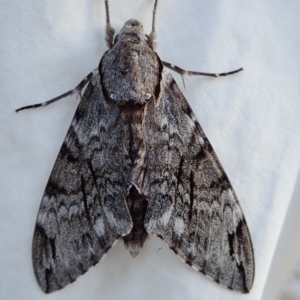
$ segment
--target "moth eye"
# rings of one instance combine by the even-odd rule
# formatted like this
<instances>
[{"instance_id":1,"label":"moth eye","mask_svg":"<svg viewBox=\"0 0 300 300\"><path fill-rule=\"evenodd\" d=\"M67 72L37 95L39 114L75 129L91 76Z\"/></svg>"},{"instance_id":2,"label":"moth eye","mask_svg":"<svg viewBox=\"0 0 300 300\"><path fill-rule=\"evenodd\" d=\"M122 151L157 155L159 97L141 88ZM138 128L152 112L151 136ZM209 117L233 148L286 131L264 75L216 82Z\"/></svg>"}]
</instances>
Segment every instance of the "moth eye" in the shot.
<instances>
[{"instance_id":1,"label":"moth eye","mask_svg":"<svg viewBox=\"0 0 300 300\"><path fill-rule=\"evenodd\" d=\"M153 96L149 93L145 93L144 96L145 96L145 100L148 100Z\"/></svg>"}]
</instances>

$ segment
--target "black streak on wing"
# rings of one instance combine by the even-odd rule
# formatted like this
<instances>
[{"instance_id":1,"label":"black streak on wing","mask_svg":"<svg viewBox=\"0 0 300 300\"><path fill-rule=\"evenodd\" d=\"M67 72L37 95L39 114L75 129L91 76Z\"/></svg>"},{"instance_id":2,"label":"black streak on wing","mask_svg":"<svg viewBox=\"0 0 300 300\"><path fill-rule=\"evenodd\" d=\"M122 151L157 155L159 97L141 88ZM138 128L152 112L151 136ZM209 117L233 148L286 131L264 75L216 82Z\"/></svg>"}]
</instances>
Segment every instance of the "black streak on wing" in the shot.
<instances>
[{"instance_id":1,"label":"black streak on wing","mask_svg":"<svg viewBox=\"0 0 300 300\"><path fill-rule=\"evenodd\" d=\"M231 257L232 255L233 257L234 251L234 242L235 234L233 233L228 233L228 240L230 251L229 253Z\"/></svg>"},{"instance_id":2,"label":"black streak on wing","mask_svg":"<svg viewBox=\"0 0 300 300\"><path fill-rule=\"evenodd\" d=\"M83 175L81 173L81 185L82 193L82 197L84 204L84 206L86 214L88 221L90 221L90 215L87 202L87 197L85 187L85 183Z\"/></svg>"},{"instance_id":3,"label":"black streak on wing","mask_svg":"<svg viewBox=\"0 0 300 300\"><path fill-rule=\"evenodd\" d=\"M179 168L177 175L177 189L178 187L178 186L181 182L182 170L184 159L184 157L181 157L180 161Z\"/></svg>"},{"instance_id":4,"label":"black streak on wing","mask_svg":"<svg viewBox=\"0 0 300 300\"><path fill-rule=\"evenodd\" d=\"M189 212L189 220L191 220L193 213L194 197L194 175L192 171L191 170L190 177L190 195Z\"/></svg>"},{"instance_id":5,"label":"black streak on wing","mask_svg":"<svg viewBox=\"0 0 300 300\"><path fill-rule=\"evenodd\" d=\"M90 161L88 161L88 166L92 176L95 187L97 188L97 180L96 176L95 171Z\"/></svg>"}]
</instances>

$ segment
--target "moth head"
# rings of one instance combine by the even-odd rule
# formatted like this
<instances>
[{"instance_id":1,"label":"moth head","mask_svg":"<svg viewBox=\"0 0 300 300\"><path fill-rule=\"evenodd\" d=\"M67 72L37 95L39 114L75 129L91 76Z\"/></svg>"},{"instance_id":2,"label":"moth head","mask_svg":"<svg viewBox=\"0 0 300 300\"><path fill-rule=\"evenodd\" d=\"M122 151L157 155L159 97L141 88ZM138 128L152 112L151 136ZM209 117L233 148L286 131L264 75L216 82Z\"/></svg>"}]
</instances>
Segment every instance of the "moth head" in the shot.
<instances>
[{"instance_id":1,"label":"moth head","mask_svg":"<svg viewBox=\"0 0 300 300\"><path fill-rule=\"evenodd\" d=\"M137 20L133 19L129 19L124 25L120 32L116 37L114 43L115 43L120 40L128 39L134 41L145 41L146 39L142 23Z\"/></svg>"}]
</instances>

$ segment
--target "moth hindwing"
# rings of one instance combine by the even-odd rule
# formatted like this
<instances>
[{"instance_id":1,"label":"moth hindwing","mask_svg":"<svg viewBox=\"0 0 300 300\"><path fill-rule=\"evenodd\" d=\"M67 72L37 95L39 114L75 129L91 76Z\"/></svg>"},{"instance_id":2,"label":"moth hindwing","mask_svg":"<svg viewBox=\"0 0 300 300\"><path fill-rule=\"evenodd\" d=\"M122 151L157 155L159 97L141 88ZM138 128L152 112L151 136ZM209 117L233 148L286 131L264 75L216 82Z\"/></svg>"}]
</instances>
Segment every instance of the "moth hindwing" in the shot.
<instances>
[{"instance_id":1,"label":"moth hindwing","mask_svg":"<svg viewBox=\"0 0 300 300\"><path fill-rule=\"evenodd\" d=\"M133 257L138 254L149 233L158 236L185 262L228 288L247 293L252 287L254 276L254 255L249 231L236 195L212 147L185 98L166 67L183 75L225 76L241 70L218 74L187 71L161 60L155 51L157 44L155 26L157 0L154 5L152 31L150 35L146 35L140 22L132 19L126 22L119 34L115 37L109 18L108 0L106 0L106 39L109 49L102 57L98 68L89 74L75 89L44 103L22 107L16 111L47 105L74 93L80 93L86 87L65 139L58 155L44 193L38 214L33 238L32 255L34 271L40 287L47 293L63 288L98 262L120 237Z\"/></svg>"}]
</instances>

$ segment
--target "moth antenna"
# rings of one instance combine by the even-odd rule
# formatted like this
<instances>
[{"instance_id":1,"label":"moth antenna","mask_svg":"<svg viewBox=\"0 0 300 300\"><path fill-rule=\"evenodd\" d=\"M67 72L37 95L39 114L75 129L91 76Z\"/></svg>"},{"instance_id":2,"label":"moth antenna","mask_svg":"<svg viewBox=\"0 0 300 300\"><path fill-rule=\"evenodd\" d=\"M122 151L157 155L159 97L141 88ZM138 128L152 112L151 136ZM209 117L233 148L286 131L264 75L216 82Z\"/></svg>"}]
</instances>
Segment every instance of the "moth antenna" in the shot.
<instances>
[{"instance_id":1,"label":"moth antenna","mask_svg":"<svg viewBox=\"0 0 300 300\"><path fill-rule=\"evenodd\" d=\"M109 48L111 48L113 44L113 41L115 30L111 25L110 21L109 8L108 0L105 0L106 18L106 35L105 39Z\"/></svg>"},{"instance_id":2,"label":"moth antenna","mask_svg":"<svg viewBox=\"0 0 300 300\"><path fill-rule=\"evenodd\" d=\"M155 2L153 10L152 28L152 30L149 36L149 44L151 48L155 51L156 51L158 45L156 32L155 28L156 22L156 12L158 1L159 0L155 0Z\"/></svg>"},{"instance_id":3,"label":"moth antenna","mask_svg":"<svg viewBox=\"0 0 300 300\"><path fill-rule=\"evenodd\" d=\"M153 12L152 27L152 32L156 32L155 28L156 22L156 12L158 0L155 0L155 2Z\"/></svg>"}]
</instances>

